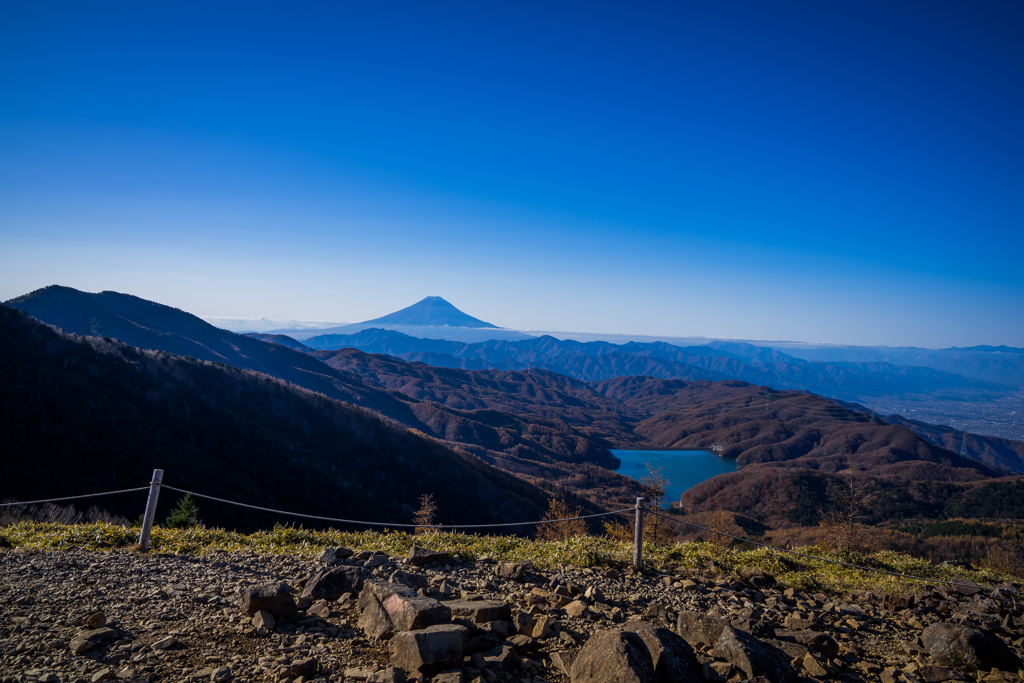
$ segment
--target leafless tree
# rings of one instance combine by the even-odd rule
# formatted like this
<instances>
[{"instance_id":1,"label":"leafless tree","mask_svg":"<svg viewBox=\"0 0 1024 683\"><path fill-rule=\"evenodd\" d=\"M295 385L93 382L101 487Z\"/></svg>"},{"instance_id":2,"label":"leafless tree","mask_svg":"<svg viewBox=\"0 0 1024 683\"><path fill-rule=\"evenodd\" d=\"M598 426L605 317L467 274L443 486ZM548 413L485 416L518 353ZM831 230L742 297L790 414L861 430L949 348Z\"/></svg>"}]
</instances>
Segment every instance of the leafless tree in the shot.
<instances>
[{"instance_id":1,"label":"leafless tree","mask_svg":"<svg viewBox=\"0 0 1024 683\"><path fill-rule=\"evenodd\" d=\"M663 506L666 491L671 482L661 474L664 468L655 468L649 461L646 465L648 472L641 480L642 491L646 501L646 508L659 513ZM670 534L670 529L663 519L657 515L645 515L644 531L651 543L658 544L667 542Z\"/></svg>"},{"instance_id":2,"label":"leafless tree","mask_svg":"<svg viewBox=\"0 0 1024 683\"><path fill-rule=\"evenodd\" d=\"M826 550L842 554L858 554L873 550L861 520L871 497L864 485L854 477L853 470L849 468L846 479L843 483L833 482L829 487L828 493L835 505L832 509L824 513L819 524L825 531L825 540L823 544Z\"/></svg>"},{"instance_id":3,"label":"leafless tree","mask_svg":"<svg viewBox=\"0 0 1024 683\"><path fill-rule=\"evenodd\" d=\"M419 501L420 507L413 517L413 521L417 526L415 530L415 534L420 534L431 533L437 530L430 527L436 523L436 515L437 507L432 492L431 494L422 494Z\"/></svg>"},{"instance_id":4,"label":"leafless tree","mask_svg":"<svg viewBox=\"0 0 1024 683\"><path fill-rule=\"evenodd\" d=\"M586 526L583 520L576 520L562 521L539 525L536 535L539 540L564 540L571 537L582 535L586 535ZM582 511L580 507L572 507L564 497L551 496L548 510L543 520L567 520L568 518L580 516Z\"/></svg>"}]
</instances>

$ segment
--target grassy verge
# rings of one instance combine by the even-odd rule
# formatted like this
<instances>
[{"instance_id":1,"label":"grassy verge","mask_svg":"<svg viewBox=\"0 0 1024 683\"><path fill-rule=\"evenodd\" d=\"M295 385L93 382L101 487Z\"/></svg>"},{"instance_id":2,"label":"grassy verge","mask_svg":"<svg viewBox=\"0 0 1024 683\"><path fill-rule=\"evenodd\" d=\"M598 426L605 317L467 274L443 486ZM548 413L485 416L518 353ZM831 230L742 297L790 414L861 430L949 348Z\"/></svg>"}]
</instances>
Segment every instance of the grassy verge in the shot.
<instances>
[{"instance_id":1,"label":"grassy verge","mask_svg":"<svg viewBox=\"0 0 1024 683\"><path fill-rule=\"evenodd\" d=\"M283 527L247 534L205 528L171 529L156 527L152 531L151 551L183 554L201 554L219 551L231 553L285 554L312 557L325 547L343 546L357 550L383 551L393 555L403 555L415 544L471 560L486 556L499 560L530 561L539 568L626 566L632 561L633 544L613 542L604 537L580 536L561 541L540 541L510 536L486 536L447 532L414 536L405 532L383 531L350 532L309 530L299 527ZM710 563L724 574L758 571L773 574L779 583L804 590L847 593L854 590L882 592L920 592L927 583L903 577L886 576L766 549L729 551L701 541L645 547L645 561L654 569L675 565L686 568L707 567ZM36 522L22 522L0 528L0 546L66 550L78 548L97 551L130 548L137 540L138 528L103 524L66 525ZM799 551L836 560L843 559L876 569L921 577L934 581L972 581L984 586L1016 582L1018 578L987 570L967 570L944 567L900 553L884 551L855 558L841 558L829 555L813 545Z\"/></svg>"}]
</instances>

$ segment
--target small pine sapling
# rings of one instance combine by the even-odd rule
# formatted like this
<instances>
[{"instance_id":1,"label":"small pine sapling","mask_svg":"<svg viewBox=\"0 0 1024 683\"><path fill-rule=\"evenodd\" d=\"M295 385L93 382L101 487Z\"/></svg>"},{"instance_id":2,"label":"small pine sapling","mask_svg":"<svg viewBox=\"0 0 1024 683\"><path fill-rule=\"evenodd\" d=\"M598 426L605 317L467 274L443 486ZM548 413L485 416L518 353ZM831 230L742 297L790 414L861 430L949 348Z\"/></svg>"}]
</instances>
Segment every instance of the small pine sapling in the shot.
<instances>
[{"instance_id":1,"label":"small pine sapling","mask_svg":"<svg viewBox=\"0 0 1024 683\"><path fill-rule=\"evenodd\" d=\"M177 504L171 511L163 524L168 528L175 528L179 529L196 527L201 525L201 521L198 517L199 509L190 495L186 494L185 496L179 499Z\"/></svg>"}]
</instances>

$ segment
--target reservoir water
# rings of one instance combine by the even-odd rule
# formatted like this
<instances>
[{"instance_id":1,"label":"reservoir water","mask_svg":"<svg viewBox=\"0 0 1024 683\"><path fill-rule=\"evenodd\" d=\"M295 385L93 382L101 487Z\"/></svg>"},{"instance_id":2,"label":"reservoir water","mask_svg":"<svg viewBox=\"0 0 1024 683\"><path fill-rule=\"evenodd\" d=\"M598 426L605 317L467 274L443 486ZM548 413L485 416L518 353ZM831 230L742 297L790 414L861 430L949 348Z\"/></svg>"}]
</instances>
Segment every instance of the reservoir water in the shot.
<instances>
[{"instance_id":1,"label":"reservoir water","mask_svg":"<svg viewBox=\"0 0 1024 683\"><path fill-rule=\"evenodd\" d=\"M720 474L736 471L738 467L737 462L734 458L723 458L707 451L648 451L612 450L611 452L623 462L617 471L621 474L639 481L648 473L646 463L650 463L655 469L662 467L661 475L670 481L666 491L666 502L678 501L682 493L695 485Z\"/></svg>"}]
</instances>

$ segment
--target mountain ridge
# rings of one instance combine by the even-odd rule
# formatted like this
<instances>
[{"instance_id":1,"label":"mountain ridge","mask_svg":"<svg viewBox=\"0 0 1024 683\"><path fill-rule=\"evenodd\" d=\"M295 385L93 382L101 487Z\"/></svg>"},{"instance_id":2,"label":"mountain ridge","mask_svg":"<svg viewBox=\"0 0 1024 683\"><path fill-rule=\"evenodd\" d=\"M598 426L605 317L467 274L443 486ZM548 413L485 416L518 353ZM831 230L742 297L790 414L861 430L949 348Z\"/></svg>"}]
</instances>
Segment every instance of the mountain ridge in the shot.
<instances>
[{"instance_id":1,"label":"mountain ridge","mask_svg":"<svg viewBox=\"0 0 1024 683\"><path fill-rule=\"evenodd\" d=\"M357 348L372 353L386 353L400 358L476 370L495 368L516 369L539 367L589 381L603 381L617 376L647 375L669 379L710 380L739 379L757 384L789 389L806 389L835 398L854 400L862 396L895 395L939 390L1009 392L1016 388L926 367L902 366L877 361L827 363L800 359L770 348L732 342L718 342L704 346L679 347L663 342L633 342L622 344L560 340L547 335L523 340L491 340L472 344L450 340L420 339L391 330L368 328L349 335L322 335L305 339L305 345L322 350L345 347Z\"/></svg>"}]
</instances>

